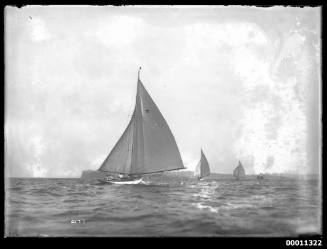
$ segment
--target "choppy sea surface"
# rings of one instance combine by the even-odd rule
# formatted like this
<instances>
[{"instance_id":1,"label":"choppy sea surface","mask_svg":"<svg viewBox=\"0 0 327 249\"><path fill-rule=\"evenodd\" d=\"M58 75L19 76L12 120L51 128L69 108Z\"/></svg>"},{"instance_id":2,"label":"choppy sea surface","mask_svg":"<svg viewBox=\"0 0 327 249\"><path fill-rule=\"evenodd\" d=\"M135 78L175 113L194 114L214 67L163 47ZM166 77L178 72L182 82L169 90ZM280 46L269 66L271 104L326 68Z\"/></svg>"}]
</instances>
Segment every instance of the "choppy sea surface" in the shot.
<instances>
[{"instance_id":1,"label":"choppy sea surface","mask_svg":"<svg viewBox=\"0 0 327 249\"><path fill-rule=\"evenodd\" d=\"M231 175L213 175L202 181L198 181L184 171L185 175L170 173L159 175L147 176L144 180L147 185L103 185L91 183L84 183L77 179L21 178L7 178L5 191L5 236L51 236L80 237L99 236L103 237L120 236L243 236L259 237L292 236L304 233L320 233L321 207L321 188L317 178L301 178L281 176L266 176L264 180L259 180L254 176L249 176L237 182Z\"/></svg>"}]
</instances>

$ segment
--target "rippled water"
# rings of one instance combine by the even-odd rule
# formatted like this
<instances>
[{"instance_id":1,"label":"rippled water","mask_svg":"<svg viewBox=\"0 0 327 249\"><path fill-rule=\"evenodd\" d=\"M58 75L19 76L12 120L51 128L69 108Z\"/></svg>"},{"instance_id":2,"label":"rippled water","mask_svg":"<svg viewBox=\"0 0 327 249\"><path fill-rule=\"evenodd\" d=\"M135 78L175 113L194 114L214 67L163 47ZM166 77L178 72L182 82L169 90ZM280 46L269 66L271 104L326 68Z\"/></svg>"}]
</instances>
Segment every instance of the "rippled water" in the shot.
<instances>
[{"instance_id":1,"label":"rippled water","mask_svg":"<svg viewBox=\"0 0 327 249\"><path fill-rule=\"evenodd\" d=\"M319 232L321 208L320 188L317 179L301 179L277 176L270 176L258 181L254 176L249 176L240 181L233 180L232 176L220 175L211 176L210 179L198 182L189 175L171 174L150 176L145 179L148 185L109 185L85 184L76 179L11 178L6 180L5 214L6 230L6 236L289 236L301 233Z\"/></svg>"}]
</instances>

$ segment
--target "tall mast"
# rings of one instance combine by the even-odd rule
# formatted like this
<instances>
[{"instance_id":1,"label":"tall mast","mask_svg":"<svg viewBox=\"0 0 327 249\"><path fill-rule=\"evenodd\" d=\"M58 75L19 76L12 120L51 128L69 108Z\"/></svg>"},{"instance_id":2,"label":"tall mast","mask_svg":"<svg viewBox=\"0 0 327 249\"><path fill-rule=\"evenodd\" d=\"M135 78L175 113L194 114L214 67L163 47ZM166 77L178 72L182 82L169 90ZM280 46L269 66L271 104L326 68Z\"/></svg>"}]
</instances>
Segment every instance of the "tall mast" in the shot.
<instances>
[{"instance_id":1,"label":"tall mast","mask_svg":"<svg viewBox=\"0 0 327 249\"><path fill-rule=\"evenodd\" d=\"M138 74L138 80L140 80L140 73L141 67L139 67Z\"/></svg>"}]
</instances>

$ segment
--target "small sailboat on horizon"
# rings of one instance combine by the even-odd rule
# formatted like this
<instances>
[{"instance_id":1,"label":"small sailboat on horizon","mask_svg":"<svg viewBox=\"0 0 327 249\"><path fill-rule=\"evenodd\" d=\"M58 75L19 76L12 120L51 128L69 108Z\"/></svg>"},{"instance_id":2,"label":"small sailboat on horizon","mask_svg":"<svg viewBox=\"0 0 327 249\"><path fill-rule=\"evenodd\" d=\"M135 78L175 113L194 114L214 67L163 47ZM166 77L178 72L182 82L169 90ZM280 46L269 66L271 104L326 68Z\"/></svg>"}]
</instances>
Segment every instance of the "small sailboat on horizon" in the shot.
<instances>
[{"instance_id":1,"label":"small sailboat on horizon","mask_svg":"<svg viewBox=\"0 0 327 249\"><path fill-rule=\"evenodd\" d=\"M260 180L264 179L264 175L265 174L261 173L257 175L257 179Z\"/></svg>"},{"instance_id":2,"label":"small sailboat on horizon","mask_svg":"<svg viewBox=\"0 0 327 249\"><path fill-rule=\"evenodd\" d=\"M239 165L234 169L233 174L233 176L237 179L235 180L239 180L241 178L245 176L245 168L244 170L243 166L239 160Z\"/></svg>"},{"instance_id":3,"label":"small sailboat on horizon","mask_svg":"<svg viewBox=\"0 0 327 249\"><path fill-rule=\"evenodd\" d=\"M203 176L204 177L210 176L210 169L209 164L206 157L205 156L201 148L201 156L200 160L195 169L194 175L196 176L198 180L203 180Z\"/></svg>"},{"instance_id":4,"label":"small sailboat on horizon","mask_svg":"<svg viewBox=\"0 0 327 249\"><path fill-rule=\"evenodd\" d=\"M137 184L142 183L142 175L174 170L185 169L181 156L174 137L167 123L154 102L140 80L140 67L138 72L137 89L135 108L131 119L127 127L111 151L98 170L106 175L106 179L97 179L103 183L126 184Z\"/></svg>"}]
</instances>

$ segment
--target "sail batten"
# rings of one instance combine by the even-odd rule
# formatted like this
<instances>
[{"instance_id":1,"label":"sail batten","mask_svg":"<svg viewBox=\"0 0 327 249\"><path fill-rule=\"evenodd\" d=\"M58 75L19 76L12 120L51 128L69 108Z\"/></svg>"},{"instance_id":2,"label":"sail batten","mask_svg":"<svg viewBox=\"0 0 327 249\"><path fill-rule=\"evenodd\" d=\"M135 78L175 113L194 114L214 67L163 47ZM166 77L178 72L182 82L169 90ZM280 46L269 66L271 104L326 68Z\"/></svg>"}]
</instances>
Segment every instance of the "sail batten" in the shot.
<instances>
[{"instance_id":1,"label":"sail batten","mask_svg":"<svg viewBox=\"0 0 327 249\"><path fill-rule=\"evenodd\" d=\"M174 137L166 121L160 112L158 108L144 87L139 77L139 71L138 73L137 90L135 106L133 115L128 126L108 156L98 170L110 173L137 174L146 174L174 170L185 169Z\"/></svg>"}]
</instances>

